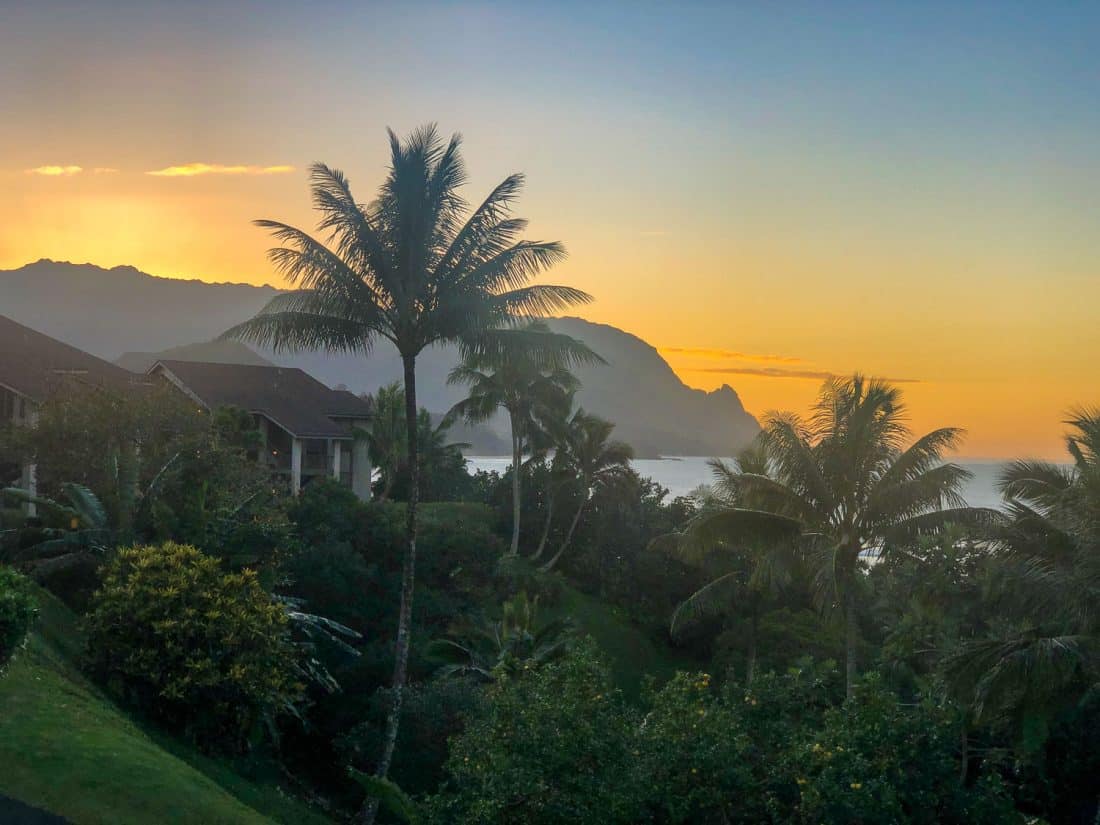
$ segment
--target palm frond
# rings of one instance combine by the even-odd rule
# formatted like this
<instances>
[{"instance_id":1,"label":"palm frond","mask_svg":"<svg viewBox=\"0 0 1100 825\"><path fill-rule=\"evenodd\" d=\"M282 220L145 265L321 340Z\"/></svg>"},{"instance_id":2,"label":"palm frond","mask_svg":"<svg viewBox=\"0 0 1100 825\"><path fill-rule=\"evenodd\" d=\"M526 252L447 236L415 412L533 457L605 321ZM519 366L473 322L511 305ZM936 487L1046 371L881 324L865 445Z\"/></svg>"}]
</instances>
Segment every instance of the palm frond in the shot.
<instances>
[{"instance_id":1,"label":"palm frond","mask_svg":"<svg viewBox=\"0 0 1100 825\"><path fill-rule=\"evenodd\" d=\"M708 620L722 616L731 609L737 595L743 587L737 572L731 572L719 577L698 590L681 603L674 612L670 624L670 634L674 640L681 641L688 630Z\"/></svg>"},{"instance_id":2,"label":"palm frond","mask_svg":"<svg viewBox=\"0 0 1100 825\"><path fill-rule=\"evenodd\" d=\"M378 332L357 321L335 316L327 316L304 312L264 312L222 333L218 340L232 339L250 342L270 348L275 352L293 352L323 350L335 352L356 352L365 354L371 351Z\"/></svg>"}]
</instances>

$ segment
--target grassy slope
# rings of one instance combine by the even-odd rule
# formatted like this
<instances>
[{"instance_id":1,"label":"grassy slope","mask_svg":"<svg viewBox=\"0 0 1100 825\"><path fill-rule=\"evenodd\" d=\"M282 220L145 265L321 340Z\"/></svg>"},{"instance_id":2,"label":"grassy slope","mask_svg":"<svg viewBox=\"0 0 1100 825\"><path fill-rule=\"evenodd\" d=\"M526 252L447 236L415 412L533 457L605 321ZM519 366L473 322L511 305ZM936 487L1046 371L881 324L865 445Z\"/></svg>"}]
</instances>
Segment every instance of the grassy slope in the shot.
<instances>
[{"instance_id":1,"label":"grassy slope","mask_svg":"<svg viewBox=\"0 0 1100 825\"><path fill-rule=\"evenodd\" d=\"M660 683L666 681L678 670L696 670L699 666L669 646L658 644L609 604L566 585L557 612L571 616L581 628L595 639L608 658L616 685L630 698L636 698L639 694L643 678L650 675Z\"/></svg>"},{"instance_id":2,"label":"grassy slope","mask_svg":"<svg viewBox=\"0 0 1100 825\"><path fill-rule=\"evenodd\" d=\"M235 774L229 767L162 736L145 731L86 681L72 665L81 645L72 613L46 593L40 593L41 618L28 646L0 679L0 792L80 823L261 823L268 822L319 823L328 821L281 793L277 787L257 785Z\"/></svg>"}]
</instances>

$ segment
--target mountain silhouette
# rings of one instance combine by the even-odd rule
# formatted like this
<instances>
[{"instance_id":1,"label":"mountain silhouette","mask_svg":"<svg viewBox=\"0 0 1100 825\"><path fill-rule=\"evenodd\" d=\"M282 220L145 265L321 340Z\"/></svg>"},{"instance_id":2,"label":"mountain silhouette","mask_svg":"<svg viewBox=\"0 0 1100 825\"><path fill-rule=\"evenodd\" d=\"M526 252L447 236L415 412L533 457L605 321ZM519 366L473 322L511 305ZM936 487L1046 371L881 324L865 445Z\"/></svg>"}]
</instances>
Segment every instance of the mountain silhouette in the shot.
<instances>
[{"instance_id":1,"label":"mountain silhouette","mask_svg":"<svg viewBox=\"0 0 1100 825\"><path fill-rule=\"evenodd\" d=\"M389 343L381 342L369 356L323 353L276 354L236 343L213 340L225 329L253 315L278 291L275 287L158 278L128 267L105 269L92 265L43 260L14 270L0 271L0 314L135 371L144 371L158 357L231 363L271 363L302 368L332 387L343 386L355 392L370 392L402 377L401 361ZM551 328L584 341L609 363L605 366L582 367L576 371L582 383L577 402L587 410L616 422L616 436L633 444L640 456L673 455L729 455L759 432L757 421L745 410L735 390L727 385L710 393L686 386L652 345L621 329L576 318L550 319ZM454 347L438 347L426 350L418 360L418 401L433 412L444 412L462 397L463 388L446 385L447 375L459 358ZM500 433L503 421L490 425Z\"/></svg>"}]
</instances>

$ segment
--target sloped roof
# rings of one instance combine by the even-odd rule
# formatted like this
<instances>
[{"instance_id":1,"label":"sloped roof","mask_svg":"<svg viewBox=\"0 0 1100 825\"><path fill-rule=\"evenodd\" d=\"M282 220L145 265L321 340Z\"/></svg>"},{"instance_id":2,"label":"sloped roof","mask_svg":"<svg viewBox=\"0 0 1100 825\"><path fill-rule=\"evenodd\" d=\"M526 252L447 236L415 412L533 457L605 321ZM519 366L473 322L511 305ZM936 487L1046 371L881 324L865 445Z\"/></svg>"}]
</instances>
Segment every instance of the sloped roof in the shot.
<instances>
[{"instance_id":1,"label":"sloped roof","mask_svg":"<svg viewBox=\"0 0 1100 825\"><path fill-rule=\"evenodd\" d=\"M161 359L149 371L154 374L161 368L209 409L231 406L263 415L294 436L305 438L351 438L350 429L338 419L368 419L371 414L371 405L348 391L333 390L300 369L268 366L198 362Z\"/></svg>"},{"instance_id":2,"label":"sloped roof","mask_svg":"<svg viewBox=\"0 0 1100 825\"><path fill-rule=\"evenodd\" d=\"M42 401L62 386L73 382L124 389L141 380L141 377L106 361L0 315L0 384L35 401Z\"/></svg>"}]
</instances>

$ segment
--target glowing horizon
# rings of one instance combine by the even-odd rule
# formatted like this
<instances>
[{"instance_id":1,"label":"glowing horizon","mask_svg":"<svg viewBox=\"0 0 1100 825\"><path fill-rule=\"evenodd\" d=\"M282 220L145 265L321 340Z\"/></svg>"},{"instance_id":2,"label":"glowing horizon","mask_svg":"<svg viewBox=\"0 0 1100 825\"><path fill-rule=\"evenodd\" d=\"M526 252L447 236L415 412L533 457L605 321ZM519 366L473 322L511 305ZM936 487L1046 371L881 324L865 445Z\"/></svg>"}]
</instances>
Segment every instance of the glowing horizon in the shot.
<instances>
[{"instance_id":1,"label":"glowing horizon","mask_svg":"<svg viewBox=\"0 0 1100 825\"><path fill-rule=\"evenodd\" d=\"M400 133L429 120L464 134L471 202L513 170L529 177L516 213L532 221L526 237L563 240L571 256L542 279L586 289L597 301L574 314L622 328L655 345L686 384L708 390L729 383L755 415L770 409L807 410L824 376L860 371L900 381L916 431L952 424L968 429L963 455L1063 457L1062 421L1070 407L1100 404L1100 277L1100 160L1099 72L1093 42L1100 11L1058 8L1039 15L993 5L896 7L838 4L828 18L793 9L636 6L631 12L590 4L558 8L361 7L338 3L339 30L289 4L259 18L234 5L202 2L191 10L153 3L108 13L62 2L51 8L0 8L0 32L19 32L0 52L0 89L7 120L0 151L0 270L43 258L136 268L160 276L283 286L264 257L271 240L249 222L266 217L313 229L306 170L317 159L346 170L357 198L368 201L385 172L387 124Z\"/></svg>"}]
</instances>

